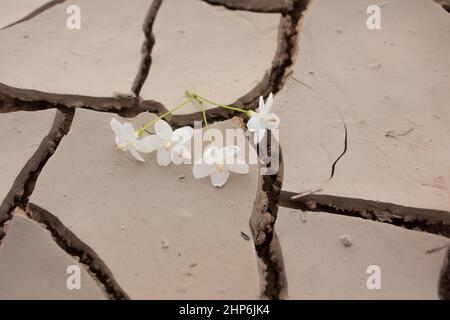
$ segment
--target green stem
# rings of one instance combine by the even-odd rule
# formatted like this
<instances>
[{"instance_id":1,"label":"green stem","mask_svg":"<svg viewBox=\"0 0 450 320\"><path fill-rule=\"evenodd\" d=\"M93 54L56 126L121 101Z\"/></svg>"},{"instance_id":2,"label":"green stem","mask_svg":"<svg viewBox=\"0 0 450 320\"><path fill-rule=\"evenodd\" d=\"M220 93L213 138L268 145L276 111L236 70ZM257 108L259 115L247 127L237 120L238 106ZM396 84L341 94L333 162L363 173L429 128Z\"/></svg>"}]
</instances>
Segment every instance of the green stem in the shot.
<instances>
[{"instance_id":1,"label":"green stem","mask_svg":"<svg viewBox=\"0 0 450 320\"><path fill-rule=\"evenodd\" d=\"M188 97L181 103L172 109L160 116L158 116L143 127L137 130L138 136L141 136L145 131L148 128L158 121L172 113L186 105L186 104L192 100L192 97Z\"/></svg>"},{"instance_id":2,"label":"green stem","mask_svg":"<svg viewBox=\"0 0 450 320\"><path fill-rule=\"evenodd\" d=\"M215 102L205 98L193 92L186 90L186 94L187 96L197 100L200 101L202 101L206 103L214 105L218 107L236 111L244 113L250 118L253 113L253 111L235 107L225 105L221 104Z\"/></svg>"},{"instance_id":3,"label":"green stem","mask_svg":"<svg viewBox=\"0 0 450 320\"><path fill-rule=\"evenodd\" d=\"M199 102L201 110L203 117L203 119L205 123L206 130L208 133L210 139L213 144L215 144L215 141L211 133L207 120L205 109L202 101L196 100Z\"/></svg>"}]
</instances>

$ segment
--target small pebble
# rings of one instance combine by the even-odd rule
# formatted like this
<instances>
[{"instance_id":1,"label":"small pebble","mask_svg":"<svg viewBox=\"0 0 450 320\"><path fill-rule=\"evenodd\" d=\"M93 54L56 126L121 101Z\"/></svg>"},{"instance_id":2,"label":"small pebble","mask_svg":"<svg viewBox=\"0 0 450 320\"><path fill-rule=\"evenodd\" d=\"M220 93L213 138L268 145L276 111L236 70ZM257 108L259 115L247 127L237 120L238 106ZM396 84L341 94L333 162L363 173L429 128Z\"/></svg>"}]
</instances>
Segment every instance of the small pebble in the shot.
<instances>
[{"instance_id":1,"label":"small pebble","mask_svg":"<svg viewBox=\"0 0 450 320\"><path fill-rule=\"evenodd\" d=\"M352 243L351 236L347 234L345 235L340 236L340 238L339 238L342 244L347 247L352 246Z\"/></svg>"},{"instance_id":2,"label":"small pebble","mask_svg":"<svg viewBox=\"0 0 450 320\"><path fill-rule=\"evenodd\" d=\"M197 262L193 262L188 266L192 268L197 266L199 264Z\"/></svg>"},{"instance_id":3,"label":"small pebble","mask_svg":"<svg viewBox=\"0 0 450 320\"><path fill-rule=\"evenodd\" d=\"M162 240L161 242L162 248L167 249L168 249L170 245L166 240Z\"/></svg>"},{"instance_id":4,"label":"small pebble","mask_svg":"<svg viewBox=\"0 0 450 320\"><path fill-rule=\"evenodd\" d=\"M381 68L381 64L379 63L370 63L366 66L369 68L373 70L377 70Z\"/></svg>"}]
</instances>

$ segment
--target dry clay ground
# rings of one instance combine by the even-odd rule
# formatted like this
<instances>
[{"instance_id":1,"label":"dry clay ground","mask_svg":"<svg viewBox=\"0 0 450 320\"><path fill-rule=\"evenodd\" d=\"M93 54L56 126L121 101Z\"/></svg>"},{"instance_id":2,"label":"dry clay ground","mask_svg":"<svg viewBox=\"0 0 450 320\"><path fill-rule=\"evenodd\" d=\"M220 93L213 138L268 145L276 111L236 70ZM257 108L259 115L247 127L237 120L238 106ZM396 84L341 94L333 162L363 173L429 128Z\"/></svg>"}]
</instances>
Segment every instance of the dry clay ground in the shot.
<instances>
[{"instance_id":1,"label":"dry clay ground","mask_svg":"<svg viewBox=\"0 0 450 320\"><path fill-rule=\"evenodd\" d=\"M315 299L450 299L450 268L447 264L450 229L450 114L449 109L450 15L432 0L312 0L243 1L225 0L140 0L16 1L0 0L0 196L3 200L0 209L0 298L97 299ZM140 126L179 102L187 88L232 106L255 110L259 95L275 94L275 112L281 116L280 141L282 153L272 144L272 156L281 162L281 169L276 175L260 176L266 162L251 166L250 175L233 175L224 188L214 189L207 179L195 180L188 165L159 167L151 154L144 166L115 150L109 122L112 117ZM209 107L207 115L218 129L243 127L233 111ZM193 124L202 114L192 105L167 118L173 127ZM370 31L366 27L366 8L373 3L382 7L382 29ZM81 6L81 30L66 29L67 7L72 4ZM81 290L66 288L67 269L71 264L81 267ZM369 265L379 265L381 272L381 289L369 290L366 284ZM116 94L131 92L142 99Z\"/></svg>"}]
</instances>

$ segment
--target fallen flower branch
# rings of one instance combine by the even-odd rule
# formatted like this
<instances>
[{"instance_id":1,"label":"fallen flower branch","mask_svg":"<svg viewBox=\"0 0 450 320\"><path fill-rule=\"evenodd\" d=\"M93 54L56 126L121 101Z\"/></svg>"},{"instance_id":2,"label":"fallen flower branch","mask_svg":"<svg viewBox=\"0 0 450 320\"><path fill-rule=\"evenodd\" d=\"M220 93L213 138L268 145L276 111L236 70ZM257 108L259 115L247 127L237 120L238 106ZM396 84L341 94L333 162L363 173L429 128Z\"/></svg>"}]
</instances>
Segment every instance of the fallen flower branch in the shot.
<instances>
[{"instance_id":1,"label":"fallen flower branch","mask_svg":"<svg viewBox=\"0 0 450 320\"><path fill-rule=\"evenodd\" d=\"M281 119L275 114L270 112L273 102L273 96L271 92L265 103L261 95L259 102L259 109L255 111L248 110L220 104L187 90L185 93L187 98L177 106L162 115L158 116L140 129L135 129L132 124L127 122L122 124L116 119L111 119L111 127L115 135L116 149L129 152L137 161L146 162L140 153L150 153L157 150L157 161L160 166L167 166L171 163L180 164L185 160L191 160L191 153L186 149L185 144L190 141L193 136L193 128L186 126L174 130L163 118L182 108L190 102L198 103L211 144L207 147L201 159L197 160L193 167L194 177L198 179L209 176L214 187L222 187L228 180L231 172L246 175L249 171L249 165L237 157L240 149L236 145L226 146L217 144L210 130L204 104L209 104L221 108L228 109L243 113L250 118L247 124L248 131L252 133L255 145L260 143L266 134L267 130L277 130ZM156 134L151 134L146 130L153 126Z\"/></svg>"}]
</instances>

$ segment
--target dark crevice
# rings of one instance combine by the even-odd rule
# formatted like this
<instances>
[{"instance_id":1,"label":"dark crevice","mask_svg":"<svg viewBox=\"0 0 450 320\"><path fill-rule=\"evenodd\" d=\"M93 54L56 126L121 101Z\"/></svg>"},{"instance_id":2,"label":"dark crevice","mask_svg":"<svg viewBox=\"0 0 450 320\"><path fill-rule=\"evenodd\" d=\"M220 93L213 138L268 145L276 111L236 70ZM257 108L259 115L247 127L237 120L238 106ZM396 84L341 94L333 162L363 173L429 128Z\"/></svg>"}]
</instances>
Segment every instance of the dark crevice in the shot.
<instances>
[{"instance_id":1,"label":"dark crevice","mask_svg":"<svg viewBox=\"0 0 450 320\"><path fill-rule=\"evenodd\" d=\"M346 123L345 122L343 123L344 127L344 147L343 151L333 163L332 165L331 172L329 180L330 180L334 177L336 166L337 164L347 151L348 147L348 132Z\"/></svg>"},{"instance_id":2,"label":"dark crevice","mask_svg":"<svg viewBox=\"0 0 450 320\"><path fill-rule=\"evenodd\" d=\"M3 30L11 27L15 25L29 20L40 14L45 11L53 7L58 4L60 4L66 1L67 0L53 0L46 3L29 14L19 20L8 25L0 29L1 30Z\"/></svg>"},{"instance_id":3,"label":"dark crevice","mask_svg":"<svg viewBox=\"0 0 450 320\"><path fill-rule=\"evenodd\" d=\"M151 53L153 48L155 44L155 38L152 32L154 22L156 18L158 12L163 0L153 0L153 1L148 11L143 24L143 30L145 38L141 49L142 57L138 72L133 83L131 90L135 95L136 98L139 99L140 93L143 86L148 76L152 61Z\"/></svg>"},{"instance_id":4,"label":"dark crevice","mask_svg":"<svg viewBox=\"0 0 450 320\"><path fill-rule=\"evenodd\" d=\"M436 2L440 5L441 5L443 9L450 13L450 0L435 0L435 2Z\"/></svg>"},{"instance_id":5,"label":"dark crevice","mask_svg":"<svg viewBox=\"0 0 450 320\"><path fill-rule=\"evenodd\" d=\"M450 248L449 248L445 257L442 269L441 270L439 282L439 286L438 290L439 298L445 300L450 300L450 262L449 264L450 258Z\"/></svg>"},{"instance_id":6,"label":"dark crevice","mask_svg":"<svg viewBox=\"0 0 450 320\"><path fill-rule=\"evenodd\" d=\"M96 253L87 245L83 242L71 231L55 216L46 210L32 203L29 203L26 209L26 213L29 218L45 226L47 230L49 230L58 246L71 256L79 258L79 262L86 266L86 267L94 278L99 282L109 298L113 300L127 300L130 298L115 280L111 271Z\"/></svg>"},{"instance_id":7,"label":"dark crevice","mask_svg":"<svg viewBox=\"0 0 450 320\"><path fill-rule=\"evenodd\" d=\"M270 138L272 133L268 132L267 137L267 154L262 155L260 147L258 150L258 155L262 160L267 155L267 159L277 159L279 163L279 169L275 174L267 175L262 175L260 173L257 190L257 194L255 199L252 213L250 219L250 225L257 255L264 267L262 271L264 279L263 288L263 297L273 300L281 299L287 290L287 282L285 274L281 248L275 233L275 224L278 212L278 204L283 178L283 163L281 150L276 140ZM268 160L262 169L266 168L270 170L272 163Z\"/></svg>"},{"instance_id":8,"label":"dark crevice","mask_svg":"<svg viewBox=\"0 0 450 320\"><path fill-rule=\"evenodd\" d=\"M245 0L247 1L239 0L201 0L212 5L217 5L222 6L230 10L241 10L254 12L265 13L287 13L291 11L293 7L294 0Z\"/></svg>"},{"instance_id":9,"label":"dark crevice","mask_svg":"<svg viewBox=\"0 0 450 320\"><path fill-rule=\"evenodd\" d=\"M29 198L33 191L37 180L44 166L47 162L49 158L53 155L62 139L69 132L74 115L74 110L57 110L52 127L48 135L44 137L41 143L36 151L24 166L15 180L10 190L0 206L0 243L5 234L5 224L12 219L13 210L17 207L25 209Z\"/></svg>"},{"instance_id":10,"label":"dark crevice","mask_svg":"<svg viewBox=\"0 0 450 320\"><path fill-rule=\"evenodd\" d=\"M81 108L95 111L115 113L124 117L134 117L143 112L150 112L160 114L167 110L161 103L151 100L142 101L136 109L135 105L135 101L134 97L95 97L76 95L50 93L34 90L16 88L0 83L0 113L19 111L34 111L57 108L58 109L72 109Z\"/></svg>"},{"instance_id":11,"label":"dark crevice","mask_svg":"<svg viewBox=\"0 0 450 320\"><path fill-rule=\"evenodd\" d=\"M320 194L309 194L299 197L294 197L298 194L282 190L280 198L280 206L304 211L329 213L351 217L356 217L369 220L386 223L412 230L424 231L430 233L450 237L450 212L441 210L428 209L402 206L395 204L362 199Z\"/></svg>"},{"instance_id":12,"label":"dark crevice","mask_svg":"<svg viewBox=\"0 0 450 320\"><path fill-rule=\"evenodd\" d=\"M265 269L263 275L265 282L263 286L263 294L266 298L275 300L284 298L287 293L287 282L281 248L275 230L275 224L278 212L279 199L283 180L283 160L280 146L276 140L271 138L271 132L266 135L267 148L264 155L262 152L265 148L258 148L258 156L265 164L262 169L268 170L265 175L260 175L257 192L250 221L250 225L257 255ZM291 11L282 15L279 32L278 47L271 69L266 75L262 82L249 93L237 101L234 106L246 109L256 109L259 95L268 96L271 91L275 94L281 90L294 63L298 47L298 35L301 19L309 4L307 0L295 1ZM279 168L275 173L267 174L271 170L273 158L278 162ZM217 110L211 109L207 117L220 118ZM221 114L228 113L230 117L235 115L231 110L219 110Z\"/></svg>"}]
</instances>

